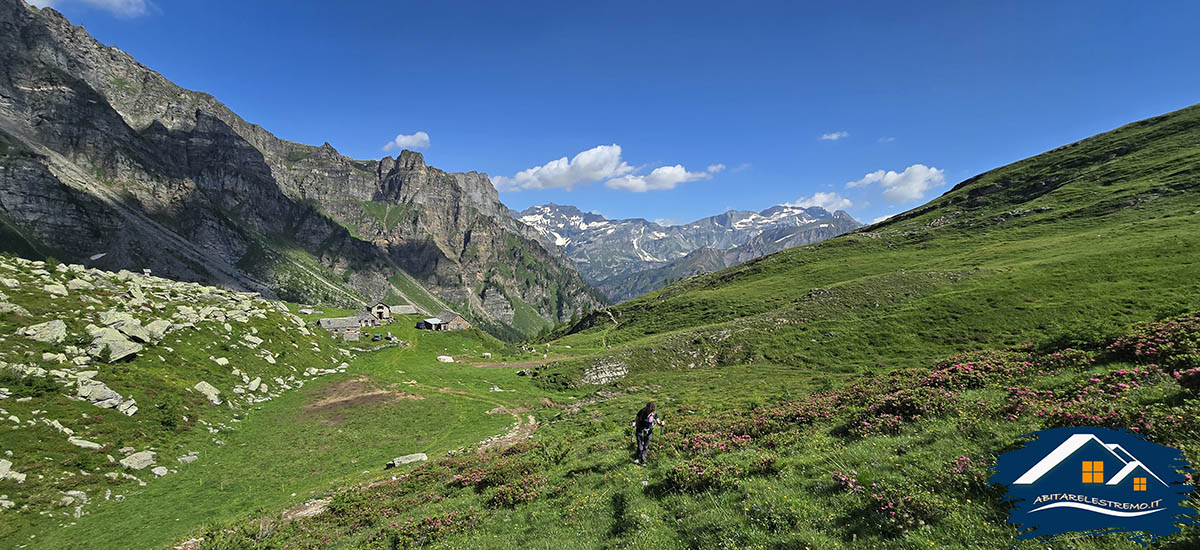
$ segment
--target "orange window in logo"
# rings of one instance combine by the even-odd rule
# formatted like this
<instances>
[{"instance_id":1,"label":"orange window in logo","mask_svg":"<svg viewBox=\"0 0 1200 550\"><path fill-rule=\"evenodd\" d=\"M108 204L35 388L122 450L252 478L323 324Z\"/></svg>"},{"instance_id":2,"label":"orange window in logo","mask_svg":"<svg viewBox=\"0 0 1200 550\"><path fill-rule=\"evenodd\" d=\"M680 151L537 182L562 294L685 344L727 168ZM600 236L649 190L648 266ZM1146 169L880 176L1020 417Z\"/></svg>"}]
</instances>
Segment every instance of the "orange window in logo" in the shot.
<instances>
[{"instance_id":1,"label":"orange window in logo","mask_svg":"<svg viewBox=\"0 0 1200 550\"><path fill-rule=\"evenodd\" d=\"M1082 483L1104 483L1103 463L1102 461L1082 461Z\"/></svg>"},{"instance_id":2,"label":"orange window in logo","mask_svg":"<svg viewBox=\"0 0 1200 550\"><path fill-rule=\"evenodd\" d=\"M1147 478L1141 477L1134 477L1134 491L1146 491L1146 486Z\"/></svg>"}]
</instances>

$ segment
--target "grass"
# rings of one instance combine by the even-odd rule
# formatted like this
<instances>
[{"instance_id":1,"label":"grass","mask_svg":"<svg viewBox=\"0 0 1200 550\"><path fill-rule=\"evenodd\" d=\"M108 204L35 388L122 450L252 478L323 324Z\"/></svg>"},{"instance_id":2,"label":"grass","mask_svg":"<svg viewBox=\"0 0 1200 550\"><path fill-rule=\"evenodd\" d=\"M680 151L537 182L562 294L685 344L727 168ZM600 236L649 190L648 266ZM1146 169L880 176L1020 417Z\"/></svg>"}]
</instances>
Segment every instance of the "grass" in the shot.
<instances>
[{"instance_id":1,"label":"grass","mask_svg":"<svg viewBox=\"0 0 1200 550\"><path fill-rule=\"evenodd\" d=\"M388 279L389 283L403 294L403 296L395 296L394 299L405 299L405 303L409 303L423 309L431 315L435 315L444 308L438 300L437 300L427 291L408 277L403 274L398 273Z\"/></svg>"},{"instance_id":2,"label":"grass","mask_svg":"<svg viewBox=\"0 0 1200 550\"><path fill-rule=\"evenodd\" d=\"M329 513L294 523L273 522L271 514L210 528L201 548L379 548L419 546L433 548L735 548L1040 548L1042 543L1016 540L1017 530L1008 524L999 489L986 485L987 466L1025 433L1065 422L1061 413L1039 414L1039 407L1064 407L1064 412L1111 408L1116 419L1099 424L1138 426L1153 439L1181 448L1194 461L1200 457L1200 397L1169 375L1170 369L1193 365L1200 340L1200 317L1192 317L1172 353L1135 361L1127 347L1092 341L1087 351L1018 349L956 357L925 368L882 376L840 375L819 370L770 364L724 366L704 374L646 370L610 388L586 407L552 416L532 440L502 453L447 458L415 469L393 482L339 492ZM630 462L629 422L633 412L648 399L656 400L667 425L657 431L648 468ZM1140 549L1122 534L1070 538L1069 545L1079 549ZM895 426L863 427L884 417L877 407L899 400L908 411ZM1186 527L1183 533L1156 541L1154 548L1190 548L1200 531ZM1094 377L1112 394L1098 399L1072 397ZM1026 402L1004 386L1050 390L1054 396ZM983 377L968 376L954 365L975 364ZM1133 389L1117 389L1117 380L1140 381ZM895 507L884 501L914 497Z\"/></svg>"},{"instance_id":3,"label":"grass","mask_svg":"<svg viewBox=\"0 0 1200 550\"><path fill-rule=\"evenodd\" d=\"M407 204L394 205L386 203L367 201L359 201L367 215L379 222L385 232L389 232L397 225L403 222L410 221L415 219L416 214Z\"/></svg>"},{"instance_id":4,"label":"grass","mask_svg":"<svg viewBox=\"0 0 1200 550\"><path fill-rule=\"evenodd\" d=\"M260 516L207 530L204 547L387 548L391 547L802 548L1034 548L1037 543L1017 543L999 494L984 481L987 464L1033 429L1077 423L1139 427L1154 440L1181 448L1192 461L1200 460L1200 397L1171 370L1194 368L1200 326L1179 335L1180 356L1135 358L1113 338L1140 323L1200 309L1200 288L1195 277L1200 238L1193 225L1200 208L1195 182L1200 163L1200 106L1127 126L972 178L929 204L837 239L768 256L730 269L674 284L556 331L545 341L572 354L537 369L536 386L549 394L587 390L585 378L602 367L624 369L626 375L601 387L578 409L560 400L560 413L538 431L533 441L503 453L444 459L380 487L342 491L328 514L286 525ZM660 434L652 465L642 470L629 464L629 417L648 399L658 401L669 426ZM962 360L988 365L983 381L937 380ZM1136 548L1120 534L1064 540L1075 548ZM1195 528L1154 545L1171 549L1196 546ZM1135 367L1137 385L1129 391L1113 385ZM1113 392L1101 397L1078 397L1081 389L1097 385ZM1050 391L1030 401L1008 387Z\"/></svg>"}]
</instances>

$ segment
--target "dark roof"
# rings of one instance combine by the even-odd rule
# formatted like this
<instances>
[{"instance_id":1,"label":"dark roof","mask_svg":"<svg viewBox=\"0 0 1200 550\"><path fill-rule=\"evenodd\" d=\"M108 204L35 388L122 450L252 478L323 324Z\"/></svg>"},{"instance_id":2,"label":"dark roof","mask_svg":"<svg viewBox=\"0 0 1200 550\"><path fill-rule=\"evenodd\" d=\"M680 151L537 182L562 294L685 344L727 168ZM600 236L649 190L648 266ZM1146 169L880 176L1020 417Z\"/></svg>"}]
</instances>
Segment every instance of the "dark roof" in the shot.
<instances>
[{"instance_id":1,"label":"dark roof","mask_svg":"<svg viewBox=\"0 0 1200 550\"><path fill-rule=\"evenodd\" d=\"M448 323L452 321L457 317L461 317L460 315L452 311L448 310L443 310L437 314L437 318L441 319L444 323Z\"/></svg>"},{"instance_id":2,"label":"dark roof","mask_svg":"<svg viewBox=\"0 0 1200 550\"><path fill-rule=\"evenodd\" d=\"M323 318L318 320L318 326L325 329L333 329L356 328L360 325L359 324L357 317L339 317L335 318Z\"/></svg>"}]
</instances>

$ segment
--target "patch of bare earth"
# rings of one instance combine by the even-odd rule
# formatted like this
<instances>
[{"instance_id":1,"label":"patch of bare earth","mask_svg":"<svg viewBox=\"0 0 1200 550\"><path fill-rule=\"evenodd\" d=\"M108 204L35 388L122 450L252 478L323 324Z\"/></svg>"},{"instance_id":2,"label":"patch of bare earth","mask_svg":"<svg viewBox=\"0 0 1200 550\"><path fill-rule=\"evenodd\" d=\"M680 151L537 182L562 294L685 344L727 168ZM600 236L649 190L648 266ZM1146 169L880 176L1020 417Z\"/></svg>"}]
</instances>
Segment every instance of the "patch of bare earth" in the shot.
<instances>
[{"instance_id":1,"label":"patch of bare earth","mask_svg":"<svg viewBox=\"0 0 1200 550\"><path fill-rule=\"evenodd\" d=\"M395 402L408 399L424 399L424 396L381 388L375 385L369 377L361 376L356 378L334 383L324 388L315 396L315 400L304 405L301 418L325 417L322 422L328 425L339 425L345 420L345 415L336 413L354 407Z\"/></svg>"}]
</instances>

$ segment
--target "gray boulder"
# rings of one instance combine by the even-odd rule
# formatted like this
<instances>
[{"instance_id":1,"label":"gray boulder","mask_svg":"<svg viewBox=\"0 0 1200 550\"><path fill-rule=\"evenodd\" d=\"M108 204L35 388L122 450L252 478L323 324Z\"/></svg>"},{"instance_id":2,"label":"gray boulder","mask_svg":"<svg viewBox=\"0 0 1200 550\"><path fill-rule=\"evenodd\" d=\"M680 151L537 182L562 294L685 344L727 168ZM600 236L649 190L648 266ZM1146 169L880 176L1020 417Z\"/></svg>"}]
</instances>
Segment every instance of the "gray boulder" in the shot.
<instances>
[{"instance_id":1,"label":"gray boulder","mask_svg":"<svg viewBox=\"0 0 1200 550\"><path fill-rule=\"evenodd\" d=\"M99 449L103 447L100 444L75 437L68 438L68 442L76 446L86 449Z\"/></svg>"},{"instance_id":2,"label":"gray boulder","mask_svg":"<svg viewBox=\"0 0 1200 550\"><path fill-rule=\"evenodd\" d=\"M118 361L142 351L143 345L128 340L120 331L106 327L96 330L93 334L94 340L87 352L94 357L104 358L107 352L107 361L112 362Z\"/></svg>"},{"instance_id":3,"label":"gray boulder","mask_svg":"<svg viewBox=\"0 0 1200 550\"><path fill-rule=\"evenodd\" d=\"M31 339L42 342L54 344L62 343L65 339L67 334L66 325L62 320L54 320L47 322L30 326L21 330L21 334Z\"/></svg>"},{"instance_id":4,"label":"gray boulder","mask_svg":"<svg viewBox=\"0 0 1200 550\"><path fill-rule=\"evenodd\" d=\"M220 396L221 391L205 381L202 381L194 385L194 389L205 395L212 404L218 405L222 402Z\"/></svg>"},{"instance_id":5,"label":"gray boulder","mask_svg":"<svg viewBox=\"0 0 1200 550\"><path fill-rule=\"evenodd\" d=\"M67 288L60 284L48 284L43 286L43 291L49 294L59 296L67 296L68 292Z\"/></svg>"},{"instance_id":6,"label":"gray boulder","mask_svg":"<svg viewBox=\"0 0 1200 550\"><path fill-rule=\"evenodd\" d=\"M121 465L127 468L137 470L141 470L155 463L154 451L142 451L130 455L119 461Z\"/></svg>"},{"instance_id":7,"label":"gray boulder","mask_svg":"<svg viewBox=\"0 0 1200 550\"><path fill-rule=\"evenodd\" d=\"M118 406L122 401L122 396L101 382L93 379L80 379L76 391L77 396L101 408L113 408Z\"/></svg>"},{"instance_id":8,"label":"gray boulder","mask_svg":"<svg viewBox=\"0 0 1200 550\"><path fill-rule=\"evenodd\" d=\"M427 461L428 457L425 453L417 453L396 457L385 465L385 469L393 468L405 464Z\"/></svg>"}]
</instances>

